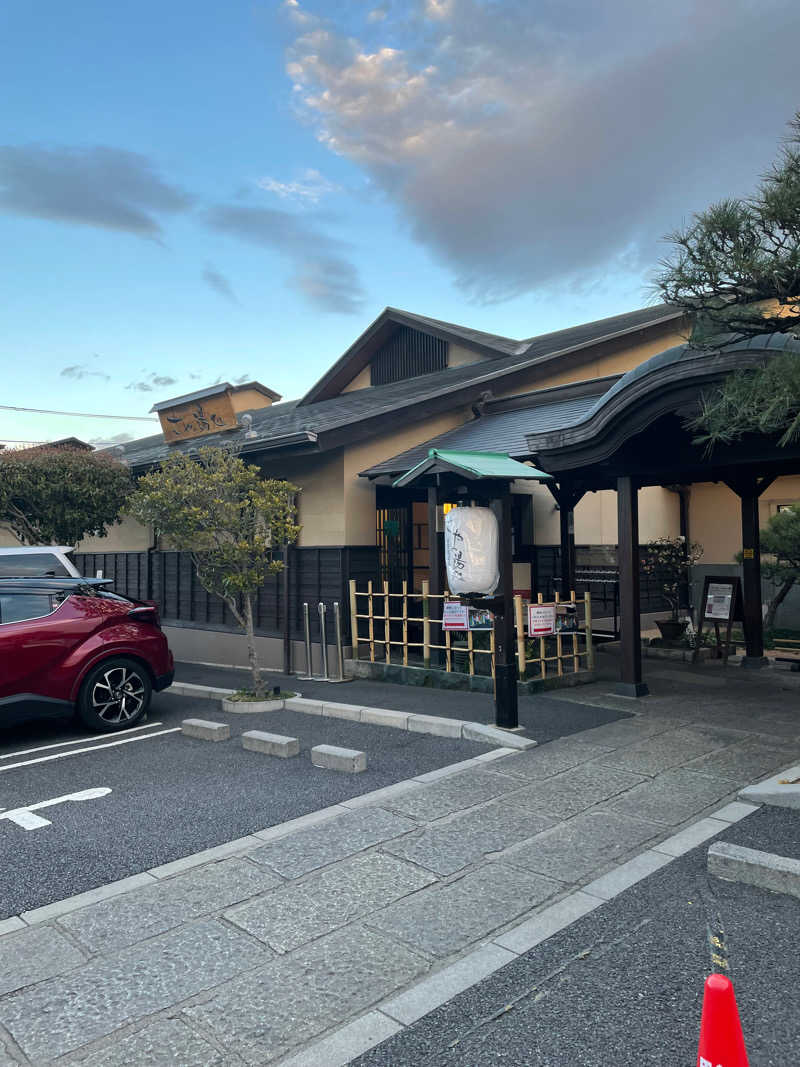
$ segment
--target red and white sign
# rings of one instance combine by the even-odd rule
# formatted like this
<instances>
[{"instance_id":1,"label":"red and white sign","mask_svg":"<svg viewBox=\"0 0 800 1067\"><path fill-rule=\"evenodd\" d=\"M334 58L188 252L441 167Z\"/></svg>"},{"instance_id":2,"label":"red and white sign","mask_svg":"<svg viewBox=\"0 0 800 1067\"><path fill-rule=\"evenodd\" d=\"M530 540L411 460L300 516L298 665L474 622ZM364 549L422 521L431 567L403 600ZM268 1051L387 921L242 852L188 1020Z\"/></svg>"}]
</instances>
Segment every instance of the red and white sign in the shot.
<instances>
[{"instance_id":1,"label":"red and white sign","mask_svg":"<svg viewBox=\"0 0 800 1067\"><path fill-rule=\"evenodd\" d=\"M528 610L528 631L530 637L541 637L556 633L556 604L530 604Z\"/></svg>"},{"instance_id":2,"label":"red and white sign","mask_svg":"<svg viewBox=\"0 0 800 1067\"><path fill-rule=\"evenodd\" d=\"M455 601L445 601L443 607L442 628L447 631L467 631L469 628L469 620L468 605Z\"/></svg>"}]
</instances>

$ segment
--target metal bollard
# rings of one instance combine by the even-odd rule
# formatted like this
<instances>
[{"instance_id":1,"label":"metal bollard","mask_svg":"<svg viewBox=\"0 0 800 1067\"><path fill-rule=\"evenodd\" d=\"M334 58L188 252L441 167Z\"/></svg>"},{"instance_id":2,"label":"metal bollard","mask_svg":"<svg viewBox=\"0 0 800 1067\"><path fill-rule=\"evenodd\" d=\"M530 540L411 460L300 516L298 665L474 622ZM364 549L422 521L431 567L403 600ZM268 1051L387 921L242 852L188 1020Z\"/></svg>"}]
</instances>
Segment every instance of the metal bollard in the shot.
<instances>
[{"instance_id":1,"label":"metal bollard","mask_svg":"<svg viewBox=\"0 0 800 1067\"><path fill-rule=\"evenodd\" d=\"M309 604L304 602L303 607L306 666L305 678L309 679L313 677L312 669L310 626Z\"/></svg>"},{"instance_id":2,"label":"metal bollard","mask_svg":"<svg viewBox=\"0 0 800 1067\"><path fill-rule=\"evenodd\" d=\"M344 682L343 657L343 648L341 618L341 614L339 602L334 602L335 630L337 650L338 668L338 676L336 680L340 682Z\"/></svg>"},{"instance_id":3,"label":"metal bollard","mask_svg":"<svg viewBox=\"0 0 800 1067\"><path fill-rule=\"evenodd\" d=\"M319 602L318 607L320 626L321 649L322 661L322 678L327 680L328 676L327 640L326 627L326 608L324 602Z\"/></svg>"}]
</instances>

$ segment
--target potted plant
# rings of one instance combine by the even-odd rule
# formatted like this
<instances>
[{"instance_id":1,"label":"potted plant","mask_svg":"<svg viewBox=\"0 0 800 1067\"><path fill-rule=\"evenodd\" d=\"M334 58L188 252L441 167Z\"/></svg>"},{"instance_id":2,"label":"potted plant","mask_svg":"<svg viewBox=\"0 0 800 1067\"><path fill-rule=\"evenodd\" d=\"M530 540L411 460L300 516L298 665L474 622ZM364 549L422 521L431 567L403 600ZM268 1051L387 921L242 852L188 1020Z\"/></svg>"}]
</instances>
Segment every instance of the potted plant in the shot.
<instances>
[{"instance_id":1,"label":"potted plant","mask_svg":"<svg viewBox=\"0 0 800 1067\"><path fill-rule=\"evenodd\" d=\"M676 641L682 637L688 624L688 619L679 619L681 585L688 580L690 567L703 556L703 547L698 543L688 542L685 537L680 536L675 538L662 537L649 542L645 547L641 565L642 572L654 576L662 597L670 608L671 615L669 619L657 619L656 623L665 641Z\"/></svg>"}]
</instances>

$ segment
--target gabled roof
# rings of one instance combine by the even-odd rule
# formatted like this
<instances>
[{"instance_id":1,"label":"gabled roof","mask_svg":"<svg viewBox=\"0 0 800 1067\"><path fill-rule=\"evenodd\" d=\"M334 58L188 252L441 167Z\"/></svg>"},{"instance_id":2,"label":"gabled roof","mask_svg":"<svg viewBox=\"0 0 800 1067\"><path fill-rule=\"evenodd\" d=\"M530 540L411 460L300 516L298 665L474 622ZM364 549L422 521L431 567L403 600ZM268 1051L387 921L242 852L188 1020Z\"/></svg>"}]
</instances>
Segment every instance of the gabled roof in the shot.
<instances>
[{"instance_id":1,"label":"gabled roof","mask_svg":"<svg viewBox=\"0 0 800 1067\"><path fill-rule=\"evenodd\" d=\"M428 475L443 473L453 473L471 480L536 480L541 481L552 480L552 476L512 459L506 454L499 452L487 452L448 450L431 448L427 457L393 483L397 487L406 486Z\"/></svg>"},{"instance_id":2,"label":"gabled roof","mask_svg":"<svg viewBox=\"0 0 800 1067\"><path fill-rule=\"evenodd\" d=\"M116 448L134 469L158 464L174 449L191 453L207 444L218 446L230 440L245 454L283 449L323 449L347 443L384 431L388 418L395 415L406 424L475 401L498 381L530 368L541 366L572 356L578 360L581 350L598 343L681 318L682 313L661 305L519 342L494 338L525 350L509 353L496 344L493 358L384 385L365 388L309 402L316 387L299 401L286 402L251 411L253 421L249 429L240 425L230 431L167 445L160 433ZM437 321L388 309L371 327L394 329L399 315L415 322L417 328ZM475 339L477 332L456 327L463 341L468 333ZM350 367L342 384L350 380L355 372ZM329 374L342 365L346 353ZM364 341L365 333L348 352Z\"/></svg>"},{"instance_id":3,"label":"gabled roof","mask_svg":"<svg viewBox=\"0 0 800 1067\"><path fill-rule=\"evenodd\" d=\"M457 343L476 351L491 360L518 357L525 360L614 338L650 325L680 319L684 312L663 304L654 306L522 340L518 340L387 307L305 395L299 403L304 406L335 396L359 373L399 326L405 326L431 334L445 341Z\"/></svg>"}]
</instances>

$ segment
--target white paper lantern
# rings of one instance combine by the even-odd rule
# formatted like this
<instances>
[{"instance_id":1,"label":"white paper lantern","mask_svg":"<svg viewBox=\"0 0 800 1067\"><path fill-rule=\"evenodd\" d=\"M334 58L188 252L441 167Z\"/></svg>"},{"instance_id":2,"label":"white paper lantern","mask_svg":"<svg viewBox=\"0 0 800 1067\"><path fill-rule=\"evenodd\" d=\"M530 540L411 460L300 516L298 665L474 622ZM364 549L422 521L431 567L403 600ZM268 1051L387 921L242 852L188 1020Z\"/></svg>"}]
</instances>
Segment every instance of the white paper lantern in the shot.
<instances>
[{"instance_id":1,"label":"white paper lantern","mask_svg":"<svg viewBox=\"0 0 800 1067\"><path fill-rule=\"evenodd\" d=\"M499 585L499 526L494 511L485 507L458 507L450 510L445 517L445 561L449 591L455 594L477 593L491 595Z\"/></svg>"}]
</instances>

